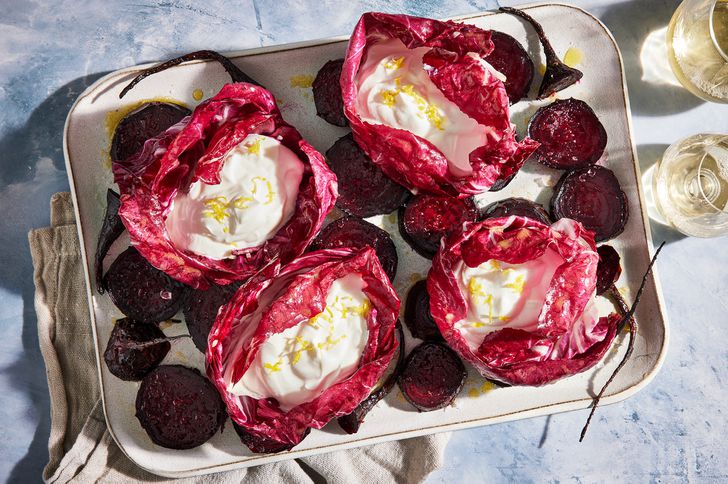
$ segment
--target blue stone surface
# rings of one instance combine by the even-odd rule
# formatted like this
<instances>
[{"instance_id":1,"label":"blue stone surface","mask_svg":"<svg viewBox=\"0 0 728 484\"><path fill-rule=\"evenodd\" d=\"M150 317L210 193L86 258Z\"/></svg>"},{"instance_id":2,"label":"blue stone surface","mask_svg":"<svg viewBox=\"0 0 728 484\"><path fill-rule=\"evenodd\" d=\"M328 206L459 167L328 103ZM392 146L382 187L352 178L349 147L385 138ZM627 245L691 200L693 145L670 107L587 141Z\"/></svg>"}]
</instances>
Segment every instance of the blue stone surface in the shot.
<instances>
[{"instance_id":1,"label":"blue stone surface","mask_svg":"<svg viewBox=\"0 0 728 484\"><path fill-rule=\"evenodd\" d=\"M26 231L49 224L48 200L54 192L68 189L62 150L62 129L66 114L78 94L106 72L142 62L159 60L202 48L226 51L348 34L362 11L378 10L436 17L466 14L524 2L461 0L374 0L343 2L328 0L258 0L252 1L132 0L0 0L0 285L0 481L31 482L37 480L47 460L49 405L43 362L39 351L33 300L32 270ZM585 443L578 443L578 434L588 412L581 411L455 432L447 450L445 466L430 477L429 482L675 482L728 480L728 420L725 415L728 380L728 256L725 239L688 239L667 228L653 224L654 241L669 241L658 263L672 334L667 363L650 386L625 402L600 409ZM660 35L679 2L674 0L586 0L573 3L594 13L611 29L623 53L628 79L636 141L643 170L655 162L670 143L697 132L728 132L728 105L703 103L666 81L646 50Z\"/></svg>"}]
</instances>

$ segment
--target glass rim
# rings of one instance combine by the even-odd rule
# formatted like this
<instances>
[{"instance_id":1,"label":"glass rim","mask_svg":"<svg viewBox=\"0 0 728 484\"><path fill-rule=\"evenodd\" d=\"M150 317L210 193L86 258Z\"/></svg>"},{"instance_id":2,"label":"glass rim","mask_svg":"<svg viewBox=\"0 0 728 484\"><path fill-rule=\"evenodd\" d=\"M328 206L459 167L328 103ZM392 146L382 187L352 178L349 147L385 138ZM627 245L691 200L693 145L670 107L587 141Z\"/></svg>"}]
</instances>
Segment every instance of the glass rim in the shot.
<instances>
[{"instance_id":1,"label":"glass rim","mask_svg":"<svg viewBox=\"0 0 728 484\"><path fill-rule=\"evenodd\" d=\"M719 0L712 0L709 12L709 30L712 42L714 46L723 59L728 63L728 52L725 52L722 47L718 42L716 37L714 23L714 13Z\"/></svg>"},{"instance_id":2,"label":"glass rim","mask_svg":"<svg viewBox=\"0 0 728 484\"><path fill-rule=\"evenodd\" d=\"M718 145L725 144L726 157L728 157L728 135L724 135L720 134L718 140L705 146L705 150L698 166L698 185L702 199L709 205L718 212L728 214L728 204L723 208L719 208L710 201L706 195L703 187L703 183L701 175L704 163L709 154L709 148ZM723 178L720 173L716 176ZM717 159L715 163L719 163ZM728 182L725 178L724 180Z\"/></svg>"}]
</instances>

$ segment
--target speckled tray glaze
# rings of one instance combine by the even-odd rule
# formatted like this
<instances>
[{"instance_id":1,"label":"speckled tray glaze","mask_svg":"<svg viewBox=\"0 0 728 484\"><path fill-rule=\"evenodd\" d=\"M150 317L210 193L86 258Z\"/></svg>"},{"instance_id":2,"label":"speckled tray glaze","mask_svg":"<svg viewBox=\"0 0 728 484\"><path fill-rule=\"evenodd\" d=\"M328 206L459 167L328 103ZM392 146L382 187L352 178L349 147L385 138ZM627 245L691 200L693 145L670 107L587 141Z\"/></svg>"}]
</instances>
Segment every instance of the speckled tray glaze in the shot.
<instances>
[{"instance_id":1,"label":"speckled tray glaze","mask_svg":"<svg viewBox=\"0 0 728 484\"><path fill-rule=\"evenodd\" d=\"M105 206L105 192L113 184L109 161L110 127L134 105L144 100L167 98L195 107L200 90L204 99L214 95L229 78L217 63L191 62L146 79L120 101L119 90L145 66L130 67L107 75L83 92L69 113L64 132L65 158L78 220L105 415L110 432L124 453L140 466L155 474L177 477L221 471L399 439L588 407L594 395L612 372L626 349L626 338L621 334L607 356L592 370L540 388L494 388L470 368L467 383L453 406L429 413L417 413L396 389L370 413L357 435L346 435L334 421L321 430L316 430L292 451L273 455L254 455L241 444L230 424L206 444L195 449L176 451L156 446L150 441L133 414L138 383L121 381L109 373L101 358L115 320L121 315L108 298L97 294L93 278L93 256ZM526 8L544 26L557 52L562 55L572 46L585 54L579 68L584 71L584 81L558 94L559 98L575 97L589 102L602 121L610 138L601 163L615 172L630 202L630 219L624 233L611 242L623 257L624 271L617 285L629 299L649 261L651 242L631 129L630 112L621 57L612 35L597 19L576 7L546 3ZM285 119L299 130L322 153L349 130L331 126L316 116L309 82L326 61L344 56L347 39L342 37L228 54L236 64L268 87L278 100ZM649 280L637 316L639 331L633 355L602 401L603 405L625 399L646 385L655 375L666 354L668 331L657 276ZM482 205L511 196L522 196L547 204L553 187L561 173L530 161L506 189L479 197ZM396 213L368 219L391 232L401 261L394 285L404 301L410 285L425 276L431 262L418 256L398 235ZM525 46L537 64L543 61L538 41L530 28L512 16L488 12L456 19L511 34ZM179 363L203 369L203 357L186 338L175 344L164 362ZM528 118L543 102L522 102L513 107L513 119L522 135ZM162 326L168 335L185 333L185 324ZM126 247L124 237L113 248L108 261ZM418 343L407 335L407 349ZM531 93L537 88L541 77L537 74Z\"/></svg>"}]
</instances>

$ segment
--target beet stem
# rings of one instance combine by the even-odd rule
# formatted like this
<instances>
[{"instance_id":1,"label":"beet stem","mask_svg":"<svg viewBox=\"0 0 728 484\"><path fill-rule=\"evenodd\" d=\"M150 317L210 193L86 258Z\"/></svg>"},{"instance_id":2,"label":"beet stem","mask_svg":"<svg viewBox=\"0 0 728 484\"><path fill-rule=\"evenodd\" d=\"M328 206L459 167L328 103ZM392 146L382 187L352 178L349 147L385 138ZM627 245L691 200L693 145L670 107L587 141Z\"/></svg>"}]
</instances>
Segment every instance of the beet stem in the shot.
<instances>
[{"instance_id":1,"label":"beet stem","mask_svg":"<svg viewBox=\"0 0 728 484\"><path fill-rule=\"evenodd\" d=\"M583 74L580 70L570 67L563 63L556 54L541 25L529 15L521 10L509 7L500 7L500 11L519 17L531 24L538 36L546 57L546 70L543 76L542 82L539 88L538 99L543 99L574 84L582 78Z\"/></svg>"},{"instance_id":2,"label":"beet stem","mask_svg":"<svg viewBox=\"0 0 728 484\"><path fill-rule=\"evenodd\" d=\"M630 337L627 350L624 356L617 367L594 399L592 407L586 422L580 434L579 442L583 441L592 419L603 395L607 388L612 382L620 371L625 365L632 353L634 348L634 342L637 330L637 323L633 316L639 302L648 277L656 260L658 255L665 244L664 240L655 252L645 272L631 308L623 316L617 326L617 333L621 332L627 322L631 320L630 331ZM623 312L627 305L613 283L608 292L618 301L622 300L618 304Z\"/></svg>"},{"instance_id":3,"label":"beet stem","mask_svg":"<svg viewBox=\"0 0 728 484\"><path fill-rule=\"evenodd\" d=\"M142 80L147 77L188 61L197 60L211 60L219 62L230 76L233 82L244 82L264 87L242 71L228 58L212 50L201 50L180 56L144 70L131 81L119 94L119 98L123 98L132 88Z\"/></svg>"},{"instance_id":4,"label":"beet stem","mask_svg":"<svg viewBox=\"0 0 728 484\"><path fill-rule=\"evenodd\" d=\"M113 244L126 229L118 213L120 206L120 195L108 188L107 193L107 205L103 221L102 227L98 236L97 245L95 256L95 280L98 294L103 294L106 290L103 277L103 262L109 250Z\"/></svg>"},{"instance_id":5,"label":"beet stem","mask_svg":"<svg viewBox=\"0 0 728 484\"><path fill-rule=\"evenodd\" d=\"M547 63L562 63L552 46L545 33L542 27L533 17L521 10L510 7L500 7L499 10L505 13L517 16L527 21L535 30L538 36L546 57Z\"/></svg>"}]
</instances>

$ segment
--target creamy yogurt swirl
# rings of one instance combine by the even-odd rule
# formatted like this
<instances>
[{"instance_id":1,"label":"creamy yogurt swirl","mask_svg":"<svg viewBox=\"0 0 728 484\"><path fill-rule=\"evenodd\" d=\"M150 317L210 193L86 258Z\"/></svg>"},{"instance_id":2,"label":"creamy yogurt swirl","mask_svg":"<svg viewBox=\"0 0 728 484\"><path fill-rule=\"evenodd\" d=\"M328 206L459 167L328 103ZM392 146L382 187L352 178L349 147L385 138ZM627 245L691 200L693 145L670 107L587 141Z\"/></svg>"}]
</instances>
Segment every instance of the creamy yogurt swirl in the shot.
<instances>
[{"instance_id":1,"label":"creamy yogurt swirl","mask_svg":"<svg viewBox=\"0 0 728 484\"><path fill-rule=\"evenodd\" d=\"M274 235L292 216L295 210L298 189L303 176L304 166L298 156L276 139L258 134L249 134L244 140L224 155L219 184L209 184L198 181L192 183L186 193L179 192L174 199L166 220L166 227L172 241L178 248L217 260L235 257L232 251L259 246Z\"/></svg>"},{"instance_id":2,"label":"creamy yogurt swirl","mask_svg":"<svg viewBox=\"0 0 728 484\"><path fill-rule=\"evenodd\" d=\"M314 399L334 384L351 376L356 370L368 339L367 315L370 308L370 301L363 292L364 282L358 274L350 274L333 282L326 296L326 306L323 312L312 318L271 336L262 344L256 357L238 382L228 382L228 391L234 395L249 396L258 399L275 398L284 412L296 406Z\"/></svg>"},{"instance_id":3,"label":"creamy yogurt swirl","mask_svg":"<svg viewBox=\"0 0 728 484\"><path fill-rule=\"evenodd\" d=\"M544 305L546 294L557 268L564 263L564 259L555 251L549 248L542 256L522 264L510 264L494 260L490 260L472 268L467 266L462 262L456 267L454 274L461 292L465 297L469 308L466 318L455 323L455 327L465 339L470 349L475 352L487 334L507 327L528 330L535 329L541 311Z\"/></svg>"},{"instance_id":4,"label":"creamy yogurt swirl","mask_svg":"<svg viewBox=\"0 0 728 484\"><path fill-rule=\"evenodd\" d=\"M428 47L409 49L397 38L373 44L367 51L366 58L359 70L355 80L358 90L356 109L362 120L372 124L380 124L408 131L429 141L443 153L449 162L449 169L455 176L464 176L472 173L468 155L477 148L487 144L489 128L481 125L464 113L436 87L423 67L423 55L432 49ZM484 66L501 78L503 77L485 62L475 56Z\"/></svg>"}]
</instances>

